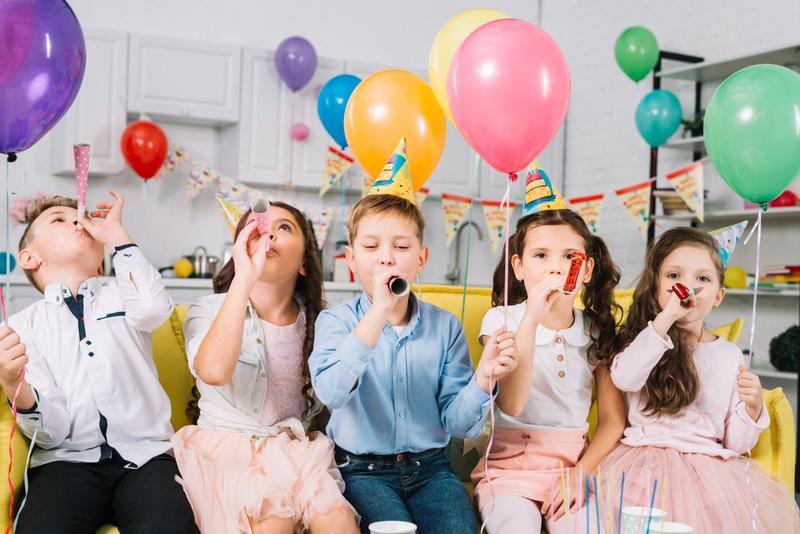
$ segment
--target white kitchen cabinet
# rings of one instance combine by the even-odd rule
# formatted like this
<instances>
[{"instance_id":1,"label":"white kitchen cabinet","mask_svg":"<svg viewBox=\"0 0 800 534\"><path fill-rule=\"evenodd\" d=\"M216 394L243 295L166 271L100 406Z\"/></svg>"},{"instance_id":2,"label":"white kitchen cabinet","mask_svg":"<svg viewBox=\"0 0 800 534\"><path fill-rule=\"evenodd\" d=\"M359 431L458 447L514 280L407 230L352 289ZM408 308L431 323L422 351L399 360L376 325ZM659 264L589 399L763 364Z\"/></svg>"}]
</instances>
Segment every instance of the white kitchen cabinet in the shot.
<instances>
[{"instance_id":1,"label":"white kitchen cabinet","mask_svg":"<svg viewBox=\"0 0 800 534\"><path fill-rule=\"evenodd\" d=\"M288 102L291 92L279 77L274 62L274 51L246 48L243 53L241 92L241 117L237 124L220 129L219 169L232 177L252 185L268 185L279 186L288 184L289 144L289 131L291 123Z\"/></svg>"},{"instance_id":2,"label":"white kitchen cabinet","mask_svg":"<svg viewBox=\"0 0 800 534\"><path fill-rule=\"evenodd\" d=\"M317 67L313 78L305 87L296 93L290 95L288 103L292 112L293 119L284 134L287 138L292 156L291 178L290 182L293 186L318 190L323 176L328 146L334 146L340 148L325 130L319 118L317 107L319 90L329 79L344 72L344 60L325 58L319 57ZM290 135L290 129L293 123L301 122L307 125L310 131L308 139L304 141L292 141ZM360 188L359 184L350 183L350 189Z\"/></svg>"},{"instance_id":3,"label":"white kitchen cabinet","mask_svg":"<svg viewBox=\"0 0 800 534\"><path fill-rule=\"evenodd\" d=\"M230 124L239 121L240 103L241 48L235 46L188 41L156 36L131 35L130 42L128 88L128 112L133 113L144 113L154 118L201 124Z\"/></svg>"},{"instance_id":4,"label":"white kitchen cabinet","mask_svg":"<svg viewBox=\"0 0 800 534\"><path fill-rule=\"evenodd\" d=\"M51 169L54 174L74 174L73 145L77 143L89 143L92 147L89 169L91 175L108 175L120 173L125 165L120 149L120 139L126 125L126 90L128 34L106 30L84 29L87 54L87 62L83 81L76 99L66 114L56 125L51 134Z\"/></svg>"}]
</instances>

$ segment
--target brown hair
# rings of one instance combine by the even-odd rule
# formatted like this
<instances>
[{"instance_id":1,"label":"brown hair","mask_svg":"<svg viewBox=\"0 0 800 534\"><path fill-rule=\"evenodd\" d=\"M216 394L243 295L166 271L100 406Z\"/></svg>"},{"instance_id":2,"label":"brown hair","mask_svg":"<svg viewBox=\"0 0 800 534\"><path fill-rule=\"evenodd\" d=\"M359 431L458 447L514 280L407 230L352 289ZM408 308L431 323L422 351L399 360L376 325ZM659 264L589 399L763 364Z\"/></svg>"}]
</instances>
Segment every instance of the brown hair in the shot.
<instances>
[{"instance_id":1,"label":"brown hair","mask_svg":"<svg viewBox=\"0 0 800 534\"><path fill-rule=\"evenodd\" d=\"M304 250L303 263L305 275L298 275L294 293L301 296L305 314L305 337L303 343L303 365L302 374L304 382L303 393L307 405L302 417L308 417L314 404L308 361L313 348L316 318L325 306L323 298L323 279L321 261L313 228L300 210L284 202L272 201L270 206L284 209L290 213L302 231L304 240ZM235 266L232 257L213 278L213 293L224 293L228 291L235 275ZM192 390L193 399L189 402L186 412L190 419L196 422L199 415L198 399L199 393L195 386ZM246 225L250 209L241 216L234 235L234 241Z\"/></svg>"},{"instance_id":2,"label":"brown hair","mask_svg":"<svg viewBox=\"0 0 800 534\"><path fill-rule=\"evenodd\" d=\"M685 227L677 227L665 231L647 252L644 269L638 280L627 318L614 342L614 355L624 350L661 310L658 299L660 272L664 261L673 251L682 246L694 246L708 250L722 285L724 276L724 271L715 241L709 234L696 229ZM642 412L647 415L673 415L695 400L699 389L699 380L692 356L697 342L695 336L674 323L668 332L674 347L666 352L650 373L643 390L647 398L647 402Z\"/></svg>"},{"instance_id":3,"label":"brown hair","mask_svg":"<svg viewBox=\"0 0 800 534\"><path fill-rule=\"evenodd\" d=\"M51 196L33 200L27 207L25 217L26 227L20 239L18 248L19 252L31 244L34 236L32 227L37 218L45 211L50 208L57 207L67 207L77 209L77 200L71 198L60 196ZM34 271L26 269L22 269L31 284L41 293L43 289L36 281Z\"/></svg>"},{"instance_id":4,"label":"brown hair","mask_svg":"<svg viewBox=\"0 0 800 534\"><path fill-rule=\"evenodd\" d=\"M413 203L399 196L387 194L375 194L366 196L356 204L351 213L347 223L350 245L354 242L359 222L367 215L378 213L393 213L408 220L415 228L415 233L422 243L425 224L424 218L419 208Z\"/></svg>"},{"instance_id":5,"label":"brown hair","mask_svg":"<svg viewBox=\"0 0 800 534\"><path fill-rule=\"evenodd\" d=\"M606 245L601 238L592 234L581 217L569 209L543 211L525 216L518 221L515 232L509 239L509 255L522 255L527 232L537 226L556 225L566 225L573 229L584 241L587 256L594 259L595 265L591 278L582 292L582 299L584 306L584 317L588 320L590 341L587 353L593 362L609 362L617 324L615 317L621 316L621 308L614 300L614 290L620 279L620 272L613 263ZM492 306L503 305L505 274L504 251L495 270L493 280ZM509 305L523 303L527 298L527 293L523 282L517 279L509 263L508 281L509 279L508 300Z\"/></svg>"}]
</instances>

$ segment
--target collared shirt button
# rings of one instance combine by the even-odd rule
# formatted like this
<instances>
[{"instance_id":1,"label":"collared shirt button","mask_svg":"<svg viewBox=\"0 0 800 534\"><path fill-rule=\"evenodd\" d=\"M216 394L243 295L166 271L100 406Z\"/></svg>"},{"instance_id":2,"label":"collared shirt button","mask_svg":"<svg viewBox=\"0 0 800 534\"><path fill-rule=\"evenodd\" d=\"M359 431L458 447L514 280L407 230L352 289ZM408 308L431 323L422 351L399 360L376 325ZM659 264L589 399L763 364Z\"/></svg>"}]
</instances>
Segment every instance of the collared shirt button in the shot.
<instances>
[{"instance_id":1,"label":"collared shirt button","mask_svg":"<svg viewBox=\"0 0 800 534\"><path fill-rule=\"evenodd\" d=\"M558 354L556 358L558 362L563 362L564 360L564 355L562 354Z\"/></svg>"},{"instance_id":2,"label":"collared shirt button","mask_svg":"<svg viewBox=\"0 0 800 534\"><path fill-rule=\"evenodd\" d=\"M405 380L404 379L402 375L401 374L398 378L398 382L401 383Z\"/></svg>"},{"instance_id":3,"label":"collared shirt button","mask_svg":"<svg viewBox=\"0 0 800 534\"><path fill-rule=\"evenodd\" d=\"M404 418L405 414L405 412L401 410L398 414L398 415L400 418Z\"/></svg>"},{"instance_id":4,"label":"collared shirt button","mask_svg":"<svg viewBox=\"0 0 800 534\"><path fill-rule=\"evenodd\" d=\"M89 352L88 355L89 357L93 357L94 356L94 352Z\"/></svg>"},{"instance_id":5,"label":"collared shirt button","mask_svg":"<svg viewBox=\"0 0 800 534\"><path fill-rule=\"evenodd\" d=\"M558 375L560 378L564 378L566 376L566 372L562 370L560 371L559 371Z\"/></svg>"},{"instance_id":6,"label":"collared shirt button","mask_svg":"<svg viewBox=\"0 0 800 534\"><path fill-rule=\"evenodd\" d=\"M366 356L362 356L361 360L363 363L367 363L368 361L368 357Z\"/></svg>"},{"instance_id":7,"label":"collared shirt button","mask_svg":"<svg viewBox=\"0 0 800 534\"><path fill-rule=\"evenodd\" d=\"M564 340L563 341L563 337L559 335L560 336L557 336L555 340L557 344L562 344Z\"/></svg>"}]
</instances>

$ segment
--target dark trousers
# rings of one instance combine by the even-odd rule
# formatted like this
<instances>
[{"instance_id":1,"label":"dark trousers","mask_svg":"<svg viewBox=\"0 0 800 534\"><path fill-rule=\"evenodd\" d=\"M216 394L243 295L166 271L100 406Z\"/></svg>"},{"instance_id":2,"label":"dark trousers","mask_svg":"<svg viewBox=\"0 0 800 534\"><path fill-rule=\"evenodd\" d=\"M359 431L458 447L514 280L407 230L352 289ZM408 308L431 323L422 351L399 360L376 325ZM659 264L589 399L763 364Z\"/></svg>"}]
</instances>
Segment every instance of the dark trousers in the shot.
<instances>
[{"instance_id":1,"label":"dark trousers","mask_svg":"<svg viewBox=\"0 0 800 534\"><path fill-rule=\"evenodd\" d=\"M126 469L127 462L115 454L112 458L95 463L53 462L29 470L29 489L26 503L21 513L17 532L21 534L93 534L104 524L115 524L122 534L199 534L192 511L182 488L175 480L178 470L174 458L167 454L157 456L138 469Z\"/></svg>"}]
</instances>

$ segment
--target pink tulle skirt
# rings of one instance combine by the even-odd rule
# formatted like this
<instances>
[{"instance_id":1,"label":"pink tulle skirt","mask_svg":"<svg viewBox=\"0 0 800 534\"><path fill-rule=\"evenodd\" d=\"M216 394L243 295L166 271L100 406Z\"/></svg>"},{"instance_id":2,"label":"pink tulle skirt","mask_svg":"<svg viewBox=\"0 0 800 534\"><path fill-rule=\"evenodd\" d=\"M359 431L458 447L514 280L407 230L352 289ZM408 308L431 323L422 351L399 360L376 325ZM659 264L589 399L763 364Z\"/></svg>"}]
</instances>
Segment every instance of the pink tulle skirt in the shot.
<instances>
[{"instance_id":1,"label":"pink tulle skirt","mask_svg":"<svg viewBox=\"0 0 800 534\"><path fill-rule=\"evenodd\" d=\"M727 460L703 454L682 453L674 449L648 446L631 447L621 444L607 456L597 471L598 476L601 517L610 517L616 533L616 523L618 515L621 471L625 472L623 506L649 506L654 479L658 479L655 506L668 512L665 520L687 524L698 534L751 534L756 531L763 534L778 533L800 533L800 516L797 505L787 487L772 478L760 468L756 462L743 457L735 457ZM611 482L609 486L609 465L612 469Z\"/></svg>"},{"instance_id":2,"label":"pink tulle skirt","mask_svg":"<svg viewBox=\"0 0 800 534\"><path fill-rule=\"evenodd\" d=\"M242 432L230 432L187 425L177 432L172 439L183 488L191 505L201 532L218 534L251 533L250 520L258 521L269 516L293 519L298 533L302 532L314 515L342 507L355 511L343 496L344 483L333 459L333 443L323 435L315 432L299 440L284 432L272 437L257 438Z\"/></svg>"}]
</instances>

